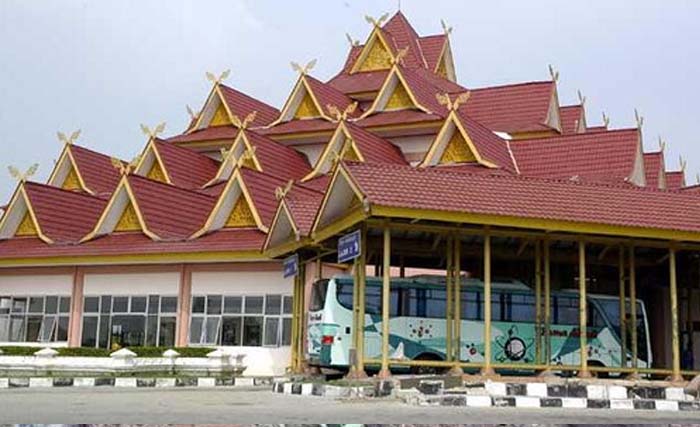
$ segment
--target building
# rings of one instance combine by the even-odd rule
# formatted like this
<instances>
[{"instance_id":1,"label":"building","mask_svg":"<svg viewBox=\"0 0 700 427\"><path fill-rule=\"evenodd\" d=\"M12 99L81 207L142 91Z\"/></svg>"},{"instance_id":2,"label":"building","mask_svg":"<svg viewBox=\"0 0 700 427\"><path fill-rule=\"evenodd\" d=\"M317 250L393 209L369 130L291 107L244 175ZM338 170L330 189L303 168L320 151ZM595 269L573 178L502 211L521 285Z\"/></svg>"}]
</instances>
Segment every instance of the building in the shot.
<instances>
[{"instance_id":1,"label":"building","mask_svg":"<svg viewBox=\"0 0 700 427\"><path fill-rule=\"evenodd\" d=\"M700 206L696 187L686 187L683 171L667 171L663 152L643 153L641 126L617 130L588 124L584 104L561 106L556 72L547 80L473 89L457 82L449 33L420 36L400 11L388 19L375 19L365 43L353 43L339 73L325 82L312 76L313 63L297 67L298 79L280 110L224 84L221 78L210 76L213 85L203 105L182 134L161 139L159 129L145 129L149 139L139 156L130 163L93 151L69 137L46 184L21 178L0 222L0 343L103 347L204 345L231 347L248 355L249 374L281 373L291 362L298 369L304 346L297 331L311 280L350 268L334 263L331 240L358 224L375 231L392 221L408 237L411 231L429 232L450 226L480 225L502 237L509 230L521 237L528 233L596 236L594 242L615 245L633 240L691 245L700 241ZM280 257L298 251L306 268L302 279L283 278ZM418 262L414 265L451 269L446 263ZM692 325L699 313L685 316L684 324ZM688 305L697 292L688 290Z\"/></svg>"}]
</instances>

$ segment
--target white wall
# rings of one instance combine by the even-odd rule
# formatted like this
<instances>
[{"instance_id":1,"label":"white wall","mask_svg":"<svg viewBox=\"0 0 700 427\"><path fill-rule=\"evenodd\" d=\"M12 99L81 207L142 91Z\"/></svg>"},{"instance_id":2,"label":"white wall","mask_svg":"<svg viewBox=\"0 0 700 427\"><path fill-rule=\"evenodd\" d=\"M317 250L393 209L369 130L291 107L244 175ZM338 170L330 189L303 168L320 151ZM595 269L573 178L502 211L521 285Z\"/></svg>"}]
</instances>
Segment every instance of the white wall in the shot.
<instances>
[{"instance_id":1,"label":"white wall","mask_svg":"<svg viewBox=\"0 0 700 427\"><path fill-rule=\"evenodd\" d=\"M198 295L216 294L235 295L253 295L280 294L291 295L293 290L293 282L292 278L283 279L281 269L278 271L273 271L253 272L249 271L241 272L194 272L192 275L192 295Z\"/></svg>"},{"instance_id":2,"label":"white wall","mask_svg":"<svg viewBox=\"0 0 700 427\"><path fill-rule=\"evenodd\" d=\"M179 272L168 272L164 273L138 273L116 274L86 274L84 280L84 296L101 295L147 295L152 294L177 296L178 294L180 277Z\"/></svg>"},{"instance_id":3,"label":"white wall","mask_svg":"<svg viewBox=\"0 0 700 427\"><path fill-rule=\"evenodd\" d=\"M243 376L279 376L284 375L287 367L290 366L291 358L291 348L290 346L276 348L256 347L219 347L231 354L246 354L243 364L247 369L243 372Z\"/></svg>"},{"instance_id":4,"label":"white wall","mask_svg":"<svg viewBox=\"0 0 700 427\"><path fill-rule=\"evenodd\" d=\"M72 291L73 279L72 275L24 275L20 276L0 276L0 295L14 295L18 296L31 295L71 295Z\"/></svg>"}]
</instances>

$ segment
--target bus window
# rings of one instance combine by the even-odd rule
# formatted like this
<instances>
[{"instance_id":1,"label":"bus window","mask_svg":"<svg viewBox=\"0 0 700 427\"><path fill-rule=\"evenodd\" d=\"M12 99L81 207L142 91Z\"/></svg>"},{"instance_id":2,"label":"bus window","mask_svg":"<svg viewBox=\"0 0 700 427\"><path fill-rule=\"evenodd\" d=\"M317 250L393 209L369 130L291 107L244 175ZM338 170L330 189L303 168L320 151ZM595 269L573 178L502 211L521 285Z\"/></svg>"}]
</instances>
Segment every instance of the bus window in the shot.
<instances>
[{"instance_id":1,"label":"bus window","mask_svg":"<svg viewBox=\"0 0 700 427\"><path fill-rule=\"evenodd\" d=\"M371 314L380 315L382 311L382 287L376 284L372 284L368 283L365 292L366 296L365 305L365 314ZM336 283L336 290L338 302L345 308L351 310L353 309L353 281L342 281L338 280ZM390 304L390 316L394 317L398 315L399 299L399 290L395 287L391 289Z\"/></svg>"},{"instance_id":2,"label":"bus window","mask_svg":"<svg viewBox=\"0 0 700 427\"><path fill-rule=\"evenodd\" d=\"M324 308L327 290L329 280L325 279L317 281L313 284L312 289L310 305L310 311L319 311Z\"/></svg>"},{"instance_id":3,"label":"bus window","mask_svg":"<svg viewBox=\"0 0 700 427\"><path fill-rule=\"evenodd\" d=\"M554 323L562 325L579 325L579 301L578 297L558 296L556 299L557 317Z\"/></svg>"},{"instance_id":4,"label":"bus window","mask_svg":"<svg viewBox=\"0 0 700 427\"><path fill-rule=\"evenodd\" d=\"M481 308L480 303L478 299L478 292L470 290L468 291L462 291L461 306L461 314L462 320L480 320L481 316Z\"/></svg>"},{"instance_id":5,"label":"bus window","mask_svg":"<svg viewBox=\"0 0 700 427\"><path fill-rule=\"evenodd\" d=\"M492 290L491 299L491 317L492 321L502 321L504 317L503 309L505 305L503 302L504 295L500 291ZM484 303L484 295L481 293L479 293L479 303L482 307ZM483 314L481 314L479 318L483 318Z\"/></svg>"},{"instance_id":6,"label":"bus window","mask_svg":"<svg viewBox=\"0 0 700 427\"><path fill-rule=\"evenodd\" d=\"M527 322L531 323L535 321L535 300L534 296L525 294L511 294L509 296L510 302L508 311L509 315L506 319L507 320L515 322Z\"/></svg>"},{"instance_id":7,"label":"bus window","mask_svg":"<svg viewBox=\"0 0 700 427\"><path fill-rule=\"evenodd\" d=\"M446 293L444 290L436 289L429 289L428 292L428 297L426 313L426 317L435 318L446 318Z\"/></svg>"}]
</instances>

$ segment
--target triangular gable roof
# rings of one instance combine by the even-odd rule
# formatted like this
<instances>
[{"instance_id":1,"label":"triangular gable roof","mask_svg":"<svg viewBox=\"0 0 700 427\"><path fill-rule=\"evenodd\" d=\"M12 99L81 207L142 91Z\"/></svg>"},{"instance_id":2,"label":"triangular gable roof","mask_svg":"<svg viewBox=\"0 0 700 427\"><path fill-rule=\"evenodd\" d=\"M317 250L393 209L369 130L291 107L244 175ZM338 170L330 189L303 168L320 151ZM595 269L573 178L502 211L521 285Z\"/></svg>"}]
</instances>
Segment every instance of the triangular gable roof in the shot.
<instances>
[{"instance_id":1,"label":"triangular gable roof","mask_svg":"<svg viewBox=\"0 0 700 427\"><path fill-rule=\"evenodd\" d=\"M97 152L74 144L65 144L60 156L48 180L49 185L75 191L83 191L90 194L106 196L110 194L119 182L120 174L112 164L112 157Z\"/></svg>"},{"instance_id":2,"label":"triangular gable roof","mask_svg":"<svg viewBox=\"0 0 700 427\"><path fill-rule=\"evenodd\" d=\"M562 133L566 135L569 134L584 133L587 129L584 105L580 105L560 106L560 114L562 129Z\"/></svg>"},{"instance_id":3,"label":"triangular gable roof","mask_svg":"<svg viewBox=\"0 0 700 427\"><path fill-rule=\"evenodd\" d=\"M343 154L345 160L353 160L365 162L408 164L399 148L392 143L354 124L345 121L341 121L319 157L313 169L303 180L306 181L329 172L335 163L336 159L335 155Z\"/></svg>"},{"instance_id":4,"label":"triangular gable roof","mask_svg":"<svg viewBox=\"0 0 700 427\"><path fill-rule=\"evenodd\" d=\"M425 79L415 72L399 65L394 65L388 74L383 85L371 106L360 118L364 118L376 113L385 111L409 109L413 108L426 113L444 114L445 108L438 103L434 96L440 92Z\"/></svg>"},{"instance_id":5,"label":"triangular gable roof","mask_svg":"<svg viewBox=\"0 0 700 427\"><path fill-rule=\"evenodd\" d=\"M212 179L216 174L219 167L219 162L201 153L155 138L150 140L143 152L134 173L148 178L180 187L190 189L200 188Z\"/></svg>"},{"instance_id":6,"label":"triangular gable roof","mask_svg":"<svg viewBox=\"0 0 700 427\"><path fill-rule=\"evenodd\" d=\"M612 182L636 182L643 185L643 170L639 171L641 178L635 176L636 168L641 156L641 141L638 129L634 128L597 133L589 133L525 140L511 141L510 145L521 173L527 176L550 178Z\"/></svg>"},{"instance_id":7,"label":"triangular gable roof","mask_svg":"<svg viewBox=\"0 0 700 427\"><path fill-rule=\"evenodd\" d=\"M434 166L439 164L476 163L489 168L501 168L513 172L517 172L517 165L509 148L510 142L502 139L472 119L455 111L451 111L426 154L421 166Z\"/></svg>"},{"instance_id":8,"label":"triangular gable roof","mask_svg":"<svg viewBox=\"0 0 700 427\"><path fill-rule=\"evenodd\" d=\"M288 182L283 179L247 168L236 168L229 179L203 225L192 234L191 238L196 238L208 233L224 228L231 218L232 212L238 208L247 216L251 217L252 221L251 225L243 224L247 227L255 227L266 233L274 215L277 204L275 192L278 187L283 186Z\"/></svg>"},{"instance_id":9,"label":"triangular gable roof","mask_svg":"<svg viewBox=\"0 0 700 427\"><path fill-rule=\"evenodd\" d=\"M271 225L264 247L265 251L268 247L276 246L293 238L295 241L310 235L314 220L319 207L323 198L324 193L295 183L284 196L280 199L279 204Z\"/></svg>"},{"instance_id":10,"label":"triangular gable roof","mask_svg":"<svg viewBox=\"0 0 700 427\"><path fill-rule=\"evenodd\" d=\"M663 151L658 152L644 153L644 165L646 184L648 187L657 188L666 188L665 175L665 164Z\"/></svg>"},{"instance_id":11,"label":"triangular gable roof","mask_svg":"<svg viewBox=\"0 0 700 427\"><path fill-rule=\"evenodd\" d=\"M665 173L666 188L670 190L678 190L683 188L686 184L684 171L670 171Z\"/></svg>"},{"instance_id":12,"label":"triangular gable roof","mask_svg":"<svg viewBox=\"0 0 700 427\"><path fill-rule=\"evenodd\" d=\"M13 238L25 222L30 235L34 234L46 243L76 243L87 233L91 230L107 202L103 199L86 194L58 188L48 185L30 182L22 182L18 187L7 210L0 221L0 239Z\"/></svg>"},{"instance_id":13,"label":"triangular gable roof","mask_svg":"<svg viewBox=\"0 0 700 427\"><path fill-rule=\"evenodd\" d=\"M82 240L86 241L95 237L112 233L122 220L125 212L132 208L141 231L153 240L181 240L187 238L203 224L206 217L213 207L216 199L207 195L151 180L135 175L128 175L123 178L91 233Z\"/></svg>"},{"instance_id":14,"label":"triangular gable roof","mask_svg":"<svg viewBox=\"0 0 700 427\"><path fill-rule=\"evenodd\" d=\"M277 120L271 124L271 126L296 119L310 119L321 118L327 120L334 120L334 119L328 105L336 107L342 112L354 102L354 101L343 93L332 86L324 83L306 74L301 73ZM354 117L359 116L360 112L356 111L349 116Z\"/></svg>"},{"instance_id":15,"label":"triangular gable roof","mask_svg":"<svg viewBox=\"0 0 700 427\"><path fill-rule=\"evenodd\" d=\"M255 170L278 176L285 179L298 179L308 174L311 168L306 157L295 149L288 147L250 130L242 130L239 134L224 158L216 174L210 183L228 179L236 168L238 161L245 152L250 158L250 162Z\"/></svg>"},{"instance_id":16,"label":"triangular gable roof","mask_svg":"<svg viewBox=\"0 0 700 427\"><path fill-rule=\"evenodd\" d=\"M394 58L397 51L392 38L382 28L375 26L368 37L367 41L361 48L349 72L352 73L391 69L391 63Z\"/></svg>"},{"instance_id":17,"label":"triangular gable roof","mask_svg":"<svg viewBox=\"0 0 700 427\"><path fill-rule=\"evenodd\" d=\"M256 117L253 123L256 126L265 126L269 124L279 116L279 110L242 92L220 83L213 85L208 97L194 125L186 133L190 133L213 126L228 126L233 124L232 116L237 116L241 119L256 111Z\"/></svg>"},{"instance_id":18,"label":"triangular gable roof","mask_svg":"<svg viewBox=\"0 0 700 427\"><path fill-rule=\"evenodd\" d=\"M427 68L428 64L423 54L419 40L419 35L411 25L403 13L399 9L382 27L383 31L387 33L391 38L396 48L401 49L408 47L408 50L404 60L405 65L412 68L419 68L417 67Z\"/></svg>"},{"instance_id":19,"label":"triangular gable roof","mask_svg":"<svg viewBox=\"0 0 700 427\"><path fill-rule=\"evenodd\" d=\"M459 110L463 112L491 130L510 133L544 131L553 130L548 124L553 99L556 94L556 84L553 80L473 89L470 98Z\"/></svg>"}]
</instances>

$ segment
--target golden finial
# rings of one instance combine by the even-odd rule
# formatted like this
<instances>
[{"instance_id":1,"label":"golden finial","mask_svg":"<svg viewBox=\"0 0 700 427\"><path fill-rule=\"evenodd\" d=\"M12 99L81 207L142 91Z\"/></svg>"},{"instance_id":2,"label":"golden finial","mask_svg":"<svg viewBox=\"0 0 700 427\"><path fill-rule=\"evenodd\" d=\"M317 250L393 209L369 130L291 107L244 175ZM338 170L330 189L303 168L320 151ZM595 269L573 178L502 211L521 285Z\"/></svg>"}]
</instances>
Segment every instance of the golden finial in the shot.
<instances>
[{"instance_id":1,"label":"golden finial","mask_svg":"<svg viewBox=\"0 0 700 427\"><path fill-rule=\"evenodd\" d=\"M386 13L382 15L377 19L369 15L365 15L365 20L369 23L373 25L375 27L379 27L381 26L383 22L387 20L389 16L389 13Z\"/></svg>"},{"instance_id":2,"label":"golden finial","mask_svg":"<svg viewBox=\"0 0 700 427\"><path fill-rule=\"evenodd\" d=\"M60 132L57 132L57 136L60 142L61 142L67 145L72 145L79 137L81 133L81 132L80 128L72 133L67 137L64 133Z\"/></svg>"},{"instance_id":3,"label":"golden finial","mask_svg":"<svg viewBox=\"0 0 700 427\"><path fill-rule=\"evenodd\" d=\"M610 123L610 117L605 114L607 113L603 112L602 114L604 126L607 129L609 127Z\"/></svg>"},{"instance_id":4,"label":"golden finial","mask_svg":"<svg viewBox=\"0 0 700 427\"><path fill-rule=\"evenodd\" d=\"M635 116L636 124L637 122L637 127L640 131L643 126L644 122L644 117L640 115L637 109L635 108L634 112Z\"/></svg>"},{"instance_id":5,"label":"golden finial","mask_svg":"<svg viewBox=\"0 0 700 427\"><path fill-rule=\"evenodd\" d=\"M458 109L461 105L466 103L469 99L471 94L470 91L468 91L461 94L453 101L451 99L449 93L440 94L436 94L436 98L439 103L447 108L448 111L454 111Z\"/></svg>"},{"instance_id":6,"label":"golden finial","mask_svg":"<svg viewBox=\"0 0 700 427\"><path fill-rule=\"evenodd\" d=\"M131 173L131 164L127 164L119 159L111 156L110 160L113 167L117 170L118 170L121 175L127 175Z\"/></svg>"},{"instance_id":7,"label":"golden finial","mask_svg":"<svg viewBox=\"0 0 700 427\"><path fill-rule=\"evenodd\" d=\"M147 126L143 124L139 125L143 133L147 136L152 139L156 138L157 136L165 130L166 123L164 122L163 122L159 124L153 129L152 129Z\"/></svg>"},{"instance_id":8,"label":"golden finial","mask_svg":"<svg viewBox=\"0 0 700 427\"><path fill-rule=\"evenodd\" d=\"M207 79L213 83L214 85L218 85L224 80L228 78L230 74L230 69L226 69L228 70L223 71L218 77L214 74L210 72L206 72L205 74Z\"/></svg>"},{"instance_id":9,"label":"golden finial","mask_svg":"<svg viewBox=\"0 0 700 427\"><path fill-rule=\"evenodd\" d=\"M679 157L679 161L681 172L685 172L687 165L687 161L685 161L681 154Z\"/></svg>"},{"instance_id":10,"label":"golden finial","mask_svg":"<svg viewBox=\"0 0 700 427\"><path fill-rule=\"evenodd\" d=\"M255 120L257 115L257 111L253 111L247 115L242 121L238 115L232 115L231 119L233 124L240 129L244 130Z\"/></svg>"},{"instance_id":11,"label":"golden finial","mask_svg":"<svg viewBox=\"0 0 700 427\"><path fill-rule=\"evenodd\" d=\"M12 166L8 166L9 174L19 182L24 182L36 173L40 164L36 163L28 168L24 173L20 172L16 167Z\"/></svg>"},{"instance_id":12,"label":"golden finial","mask_svg":"<svg viewBox=\"0 0 700 427\"><path fill-rule=\"evenodd\" d=\"M340 111L337 106L331 104L327 104L327 108L330 113L333 117L338 122L347 120L348 116L354 113L358 106L358 102L354 102L346 107L344 111Z\"/></svg>"},{"instance_id":13,"label":"golden finial","mask_svg":"<svg viewBox=\"0 0 700 427\"><path fill-rule=\"evenodd\" d=\"M352 48L353 47L359 46L360 43L359 40L353 39L351 35L348 33L346 33L346 38Z\"/></svg>"},{"instance_id":14,"label":"golden finial","mask_svg":"<svg viewBox=\"0 0 700 427\"><path fill-rule=\"evenodd\" d=\"M663 140L661 136L662 135L659 135L658 140L659 148L662 153L665 151L666 145L666 141Z\"/></svg>"},{"instance_id":15,"label":"golden finial","mask_svg":"<svg viewBox=\"0 0 700 427\"><path fill-rule=\"evenodd\" d=\"M228 150L224 147L221 147L220 150L221 155L222 159L223 159L227 158L228 154L229 154L230 150Z\"/></svg>"},{"instance_id":16,"label":"golden finial","mask_svg":"<svg viewBox=\"0 0 700 427\"><path fill-rule=\"evenodd\" d=\"M577 94L581 107L585 106L587 98L584 96L580 90L579 91L578 89Z\"/></svg>"},{"instance_id":17,"label":"golden finial","mask_svg":"<svg viewBox=\"0 0 700 427\"><path fill-rule=\"evenodd\" d=\"M199 115L200 114L196 112L188 105L186 105L186 109L192 121L196 121L198 119Z\"/></svg>"},{"instance_id":18,"label":"golden finial","mask_svg":"<svg viewBox=\"0 0 700 427\"><path fill-rule=\"evenodd\" d=\"M444 35L448 36L452 33L453 29L453 27L449 27L446 22L445 20L441 19L440 21L443 29Z\"/></svg>"},{"instance_id":19,"label":"golden finial","mask_svg":"<svg viewBox=\"0 0 700 427\"><path fill-rule=\"evenodd\" d=\"M293 180L289 180L284 187L277 187L275 190L275 194L276 198L278 201L282 199L288 194L292 187L294 183L294 181Z\"/></svg>"},{"instance_id":20,"label":"golden finial","mask_svg":"<svg viewBox=\"0 0 700 427\"><path fill-rule=\"evenodd\" d=\"M550 64L548 67L550 75L552 79L555 83L558 82L560 74L558 70L555 70L553 66Z\"/></svg>"},{"instance_id":21,"label":"golden finial","mask_svg":"<svg viewBox=\"0 0 700 427\"><path fill-rule=\"evenodd\" d=\"M407 46L402 49L400 49L397 53L391 60L392 65L394 65L402 63L404 58L408 53L409 47Z\"/></svg>"},{"instance_id":22,"label":"golden finial","mask_svg":"<svg viewBox=\"0 0 700 427\"><path fill-rule=\"evenodd\" d=\"M315 66L317 62L317 59L313 59L307 63L302 67L299 63L295 62L294 61L290 62L292 69L298 72L302 75L305 75L309 73Z\"/></svg>"}]
</instances>

